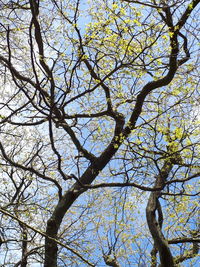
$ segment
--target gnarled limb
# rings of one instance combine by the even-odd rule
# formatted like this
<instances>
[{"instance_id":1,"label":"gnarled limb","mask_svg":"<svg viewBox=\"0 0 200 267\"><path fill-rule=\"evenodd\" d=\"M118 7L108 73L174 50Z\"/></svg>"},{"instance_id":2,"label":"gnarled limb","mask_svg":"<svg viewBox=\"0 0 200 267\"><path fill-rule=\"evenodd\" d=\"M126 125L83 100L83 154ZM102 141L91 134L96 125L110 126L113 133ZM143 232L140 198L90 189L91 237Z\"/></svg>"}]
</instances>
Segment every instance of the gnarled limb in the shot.
<instances>
[{"instance_id":1,"label":"gnarled limb","mask_svg":"<svg viewBox=\"0 0 200 267\"><path fill-rule=\"evenodd\" d=\"M156 192L151 192L148 202L146 210L146 214L148 226L151 234L154 241L155 247L159 252L160 259L161 265L163 267L171 267L175 266L174 264L174 260L167 242L162 232L162 219L163 221L162 215L161 204L160 206L159 198L161 194L161 190ZM165 182L173 166L172 162L168 160L166 160L162 168L160 173L156 178L155 187L164 187ZM158 212L158 220L156 217L156 212ZM155 262L154 260L154 265L152 266L155 266Z\"/></svg>"}]
</instances>

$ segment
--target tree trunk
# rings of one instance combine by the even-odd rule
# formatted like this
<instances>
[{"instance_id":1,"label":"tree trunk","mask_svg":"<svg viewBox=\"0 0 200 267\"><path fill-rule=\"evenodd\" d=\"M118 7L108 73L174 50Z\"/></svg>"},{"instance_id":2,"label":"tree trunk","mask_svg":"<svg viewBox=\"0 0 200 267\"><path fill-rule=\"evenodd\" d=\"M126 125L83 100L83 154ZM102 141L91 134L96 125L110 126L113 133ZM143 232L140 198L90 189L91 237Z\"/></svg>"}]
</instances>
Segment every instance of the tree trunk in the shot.
<instances>
[{"instance_id":1,"label":"tree trunk","mask_svg":"<svg viewBox=\"0 0 200 267\"><path fill-rule=\"evenodd\" d=\"M161 261L160 267L174 267L174 260L168 245L168 243L163 234L161 229L162 227L162 221L163 221L161 205L160 206L159 198L161 194L161 191L154 191L150 194L146 210L146 216L149 229L151 234L154 241L155 246L158 250L160 258L160 263ZM165 182L173 166L172 162L167 159L162 168L160 173L156 178L156 180L154 188L164 188ZM156 210L158 213L158 219L156 219Z\"/></svg>"}]
</instances>

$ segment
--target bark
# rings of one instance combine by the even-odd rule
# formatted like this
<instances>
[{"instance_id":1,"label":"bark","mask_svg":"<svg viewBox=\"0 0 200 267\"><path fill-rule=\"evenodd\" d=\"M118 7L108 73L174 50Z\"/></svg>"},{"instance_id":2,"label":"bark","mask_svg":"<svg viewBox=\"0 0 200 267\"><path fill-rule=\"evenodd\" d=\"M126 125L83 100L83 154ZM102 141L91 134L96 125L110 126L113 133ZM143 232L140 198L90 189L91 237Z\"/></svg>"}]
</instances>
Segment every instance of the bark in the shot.
<instances>
[{"instance_id":1,"label":"bark","mask_svg":"<svg viewBox=\"0 0 200 267\"><path fill-rule=\"evenodd\" d=\"M190 250L186 250L183 255L181 255L175 258L175 263L178 264L188 259L194 258L194 257L198 255L199 251L200 248L199 243L198 241L195 242L194 240L192 243L193 245L191 249Z\"/></svg>"},{"instance_id":2,"label":"bark","mask_svg":"<svg viewBox=\"0 0 200 267\"><path fill-rule=\"evenodd\" d=\"M105 261L106 265L114 267L120 267L120 266L117 261L115 256L109 255L104 255L103 257L104 259L104 263Z\"/></svg>"},{"instance_id":3,"label":"bark","mask_svg":"<svg viewBox=\"0 0 200 267\"><path fill-rule=\"evenodd\" d=\"M20 223L19 222L21 229L22 227L22 252L21 267L27 267L28 261L27 263L28 247L28 237L27 230L26 226Z\"/></svg>"},{"instance_id":4,"label":"bark","mask_svg":"<svg viewBox=\"0 0 200 267\"><path fill-rule=\"evenodd\" d=\"M164 86L168 85L172 80L176 72L177 68L177 62L178 46L177 35L174 35L171 41L171 48L170 67L167 75L159 80L150 82L146 84L138 95L136 99L136 103L134 109L126 127L124 129L124 118L117 115L115 119L116 123L114 135L110 143L101 155L101 156L97 158L93 158L91 164L87 170L83 174L79 181L74 184L71 189L66 192L66 193L60 200L47 224L46 234L51 237L56 238L59 228L63 218L67 211L78 197L81 194L87 190L80 186L83 184L90 185L95 179L98 175L101 170L106 166L118 150L123 141L119 141L126 138L130 135L132 131L135 127L137 121L142 111L142 107L146 97L155 89ZM46 239L45 244L45 267L57 267L56 261L57 255L57 244L51 240ZM65 121L63 121L63 127L65 127Z\"/></svg>"},{"instance_id":5,"label":"bark","mask_svg":"<svg viewBox=\"0 0 200 267\"><path fill-rule=\"evenodd\" d=\"M158 250L160 258L161 265L159 266L164 267L171 267L175 266L174 264L174 260L167 242L162 232L162 219L163 221L162 215L161 204L160 206L159 198L161 194L161 190L156 192L151 192L148 202L146 210L146 216L149 229L151 234L154 241L155 248ZM165 182L173 166L172 162L170 160L166 160L161 170L160 174L156 177L155 188L159 187L164 188L165 184ZM156 212L158 212L158 220L156 217ZM154 260L154 265L152 266L155 266L155 262Z\"/></svg>"},{"instance_id":6,"label":"bark","mask_svg":"<svg viewBox=\"0 0 200 267\"><path fill-rule=\"evenodd\" d=\"M51 103L52 113L54 113L56 120L71 138L77 148L78 152L82 152L85 158L87 158L91 163L87 170L83 174L79 181L78 181L62 196L60 192L60 199L51 217L47 223L46 234L50 237L57 238L57 234L65 214L74 202L86 189L81 186L81 184L90 185L98 175L98 174L108 163L121 145L121 136L122 140L129 136L134 128L139 116L140 116L145 98L155 89L168 85L173 79L178 67L189 59L188 52L182 61L178 61L177 58L179 52L178 41L178 30L184 25L192 10L188 8L183 15L178 23L173 28L172 26L171 13L166 13L166 21L170 26L172 34L170 42L171 52L169 59L169 66L168 73L159 80L148 82L137 96L134 109L126 127L124 129L124 119L117 117L119 114L112 114L116 122L116 125L113 138L112 138L111 142L100 157L96 158L91 155L81 146L74 133L67 124L63 118L62 113L56 106L54 102L54 90L55 86L52 72L43 59L44 57L44 47L38 19L39 9L39 2L32 0L30 0L30 6L32 14L31 29L34 24L35 30L35 39L38 46L40 57L40 64L46 74L50 78L51 84L51 95L48 95L46 91L42 90L39 85L34 83L31 79L22 75L12 66L11 62L2 56L0 56L0 61L8 68L15 79L25 81L43 94L45 99L50 97ZM162 234L159 224L156 219L155 213L158 211L159 200L159 192L151 192L147 208L147 221L156 246L157 247L161 258L161 263L172 258L168 245ZM57 267L57 244L52 240L46 237L45 244L45 267ZM163 178L161 174L157 179L155 187L163 186ZM94 70L89 68L91 67L87 63L91 78L95 76ZM102 88L103 88L107 94L110 90L101 83ZM199 2L199 0L193 0L193 9ZM109 104L109 112L113 112L112 108ZM174 266L169 264L164 266ZM169 167L165 166L167 171ZM170 263L174 263L172 259Z\"/></svg>"},{"instance_id":7,"label":"bark","mask_svg":"<svg viewBox=\"0 0 200 267\"><path fill-rule=\"evenodd\" d=\"M57 254L58 248L56 243L46 237L45 240L45 260L44 267L56 267L57 265ZM47 227L46 231L50 237L56 238L57 236L57 232L58 228L56 225L55 221L51 219L49 219L47 223Z\"/></svg>"}]
</instances>

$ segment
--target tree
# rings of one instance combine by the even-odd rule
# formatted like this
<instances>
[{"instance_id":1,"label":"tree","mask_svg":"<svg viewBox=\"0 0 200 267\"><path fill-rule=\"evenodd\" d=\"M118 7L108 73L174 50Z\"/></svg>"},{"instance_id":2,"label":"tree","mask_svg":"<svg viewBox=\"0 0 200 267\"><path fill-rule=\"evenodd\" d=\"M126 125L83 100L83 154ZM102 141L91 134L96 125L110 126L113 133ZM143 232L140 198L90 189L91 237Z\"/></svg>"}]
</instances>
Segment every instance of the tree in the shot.
<instances>
[{"instance_id":1,"label":"tree","mask_svg":"<svg viewBox=\"0 0 200 267\"><path fill-rule=\"evenodd\" d=\"M1 190L1 261L4 266L44 266L48 267L65 266L177 266L181 263L188 265L198 261L199 223L199 186L197 182L200 175L199 162L199 95L198 91L199 79L199 20L198 16L199 0L161 1L110 1L106 0L96 1L35 0L23 1L1 1L1 37L0 56L2 99L0 104L1 112L1 140L0 144L2 185Z\"/></svg>"}]
</instances>

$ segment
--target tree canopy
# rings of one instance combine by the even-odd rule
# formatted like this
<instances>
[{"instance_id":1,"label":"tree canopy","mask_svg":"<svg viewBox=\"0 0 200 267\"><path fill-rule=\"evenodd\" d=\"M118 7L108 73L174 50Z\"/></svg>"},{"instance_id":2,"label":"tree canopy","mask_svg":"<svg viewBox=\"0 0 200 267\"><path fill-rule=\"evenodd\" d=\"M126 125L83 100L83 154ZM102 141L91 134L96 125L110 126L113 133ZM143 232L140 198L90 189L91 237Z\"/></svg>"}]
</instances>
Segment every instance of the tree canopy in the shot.
<instances>
[{"instance_id":1,"label":"tree canopy","mask_svg":"<svg viewBox=\"0 0 200 267\"><path fill-rule=\"evenodd\" d=\"M16 0L12 1L2 0L0 4L0 70L1 74L0 125L0 167L1 176L0 199L0 266L28 267L101 266L149 266L154 267L197 266L199 260L200 222L199 214L200 140L200 97L199 93L200 41L199 0L155 0L143 1L121 0L70 0Z\"/></svg>"}]
</instances>

